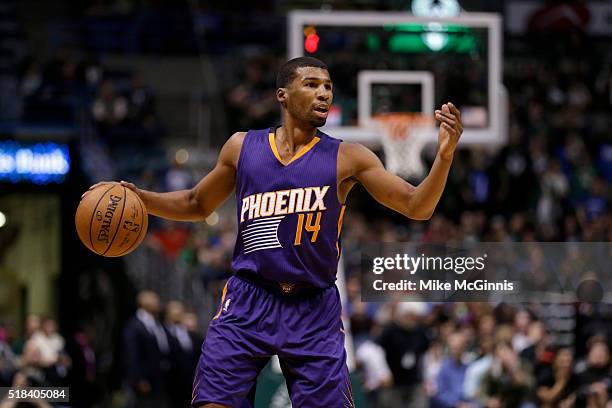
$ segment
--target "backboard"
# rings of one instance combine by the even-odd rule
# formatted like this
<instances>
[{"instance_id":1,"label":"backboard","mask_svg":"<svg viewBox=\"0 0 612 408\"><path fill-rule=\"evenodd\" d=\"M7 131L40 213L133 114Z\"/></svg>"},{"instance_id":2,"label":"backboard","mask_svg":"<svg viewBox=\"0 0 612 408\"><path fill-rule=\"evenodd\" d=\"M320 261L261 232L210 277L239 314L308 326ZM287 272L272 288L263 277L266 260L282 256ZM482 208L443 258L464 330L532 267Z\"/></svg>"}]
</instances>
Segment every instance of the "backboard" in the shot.
<instances>
[{"instance_id":1,"label":"backboard","mask_svg":"<svg viewBox=\"0 0 612 408\"><path fill-rule=\"evenodd\" d=\"M343 139L376 144L380 137L366 119L373 109L372 88L377 84L401 84L418 83L424 88L423 81L403 81L409 78L429 78L426 83L433 88L433 105L423 104L427 109L439 108L444 102L453 101L462 111L465 132L461 144L477 144L500 145L506 141L506 97L501 81L502 57L501 19L497 14L483 13L464 13L452 18L432 17L417 17L405 12L335 11L291 11L288 18L288 58L310 55L321 59L328 64L334 85L334 102L337 118L335 125L322 128L325 132ZM437 131L433 127L427 139L436 140ZM430 96L427 92L421 91L421 98Z\"/></svg>"}]
</instances>

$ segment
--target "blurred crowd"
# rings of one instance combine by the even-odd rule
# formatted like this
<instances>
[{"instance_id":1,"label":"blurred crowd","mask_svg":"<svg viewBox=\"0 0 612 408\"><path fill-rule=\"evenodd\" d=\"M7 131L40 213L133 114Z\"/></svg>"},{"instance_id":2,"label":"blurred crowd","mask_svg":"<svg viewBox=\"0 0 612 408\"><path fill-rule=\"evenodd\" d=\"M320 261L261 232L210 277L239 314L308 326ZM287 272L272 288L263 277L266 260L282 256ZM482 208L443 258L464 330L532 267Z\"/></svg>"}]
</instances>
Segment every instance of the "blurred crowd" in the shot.
<instances>
[{"instance_id":1,"label":"blurred crowd","mask_svg":"<svg viewBox=\"0 0 612 408\"><path fill-rule=\"evenodd\" d=\"M566 37L505 38L504 83L509 93L509 143L497 152L484 147L457 152L443 198L429 222L409 222L376 205L359 187L352 191L341 237L348 298L344 308L353 336L358 375L371 407L425 406L440 407L609 407L611 381L612 309L607 304L543 299L534 304L474 303L365 303L360 300L360 247L369 241L443 243L559 241L568 242L612 242L612 116L612 77L610 48L597 48L588 36L572 33ZM129 275L141 291L133 317L123 326L116 350L100 350L91 321L80 322L76 331L59 334L54 319L29 315L20 334L12 324L0 324L0 385L70 385L73 406L111 406L108 397L113 386L121 391L115 405L141 407L177 406L189 400L192 376L207 321L214 313L229 267L235 239L235 213L231 203L198 225L151 220L149 237L138 251L126 259ZM24 56L3 81L2 120L9 114L25 122L53 125L85 121L88 128L128 170L140 169L133 180L139 187L161 191L189 188L202 176L202 169L189 169L177 161L160 169L149 166L166 132L158 114L155 95L141 73L111 69L93 55L60 49L49 59ZM199 48L221 57L239 43L252 45L241 50L253 58L215 67L221 79L222 103L232 131L271 126L280 120L274 94L274 73L284 58L276 24L253 24L245 14L228 11L232 25L201 3L194 18L183 9L164 35L156 37L160 19L175 18L161 7L144 17L128 6L128 11L97 4L86 9L89 50L196 52L195 40L182 35L192 22L206 42ZM94 182L105 161L95 152L82 151L85 171ZM100 378L101 366L117 365L122 378L115 382ZM350 60L331 68L332 79L354 82L354 76L343 73ZM114 36L117 26L125 28L119 42ZM281 13L261 21L285 20ZM268 38L274 46L261 45ZM146 24L133 24L145 17ZM176 288L180 276L184 284Z\"/></svg>"},{"instance_id":2,"label":"blurred crowd","mask_svg":"<svg viewBox=\"0 0 612 408\"><path fill-rule=\"evenodd\" d=\"M17 77L18 83L18 98L14 102L20 104L20 120L33 124L62 125L66 124L74 126L80 118L90 118L101 137L109 143L113 149L119 143L129 148L146 140L148 145L154 145L164 133L156 113L154 96L146 84L141 73L121 70L113 70L103 66L96 57L84 55L72 49L60 49L53 57L46 61L29 58L23 61Z\"/></svg>"},{"instance_id":3,"label":"blurred crowd","mask_svg":"<svg viewBox=\"0 0 612 408\"><path fill-rule=\"evenodd\" d=\"M373 317L368 314L368 304L358 303L351 318L358 365L370 405L374 407L489 407L607 407L612 377L608 338L600 334L585 338L586 350L585 355L577 355L574 348L569 346L555 346L543 323L525 306L512 307L502 304L495 305L483 303L428 304L415 302L382 305Z\"/></svg>"},{"instance_id":4,"label":"blurred crowd","mask_svg":"<svg viewBox=\"0 0 612 408\"><path fill-rule=\"evenodd\" d=\"M0 387L70 387L70 407L108 406L112 405L139 408L188 406L191 398L191 385L203 338L202 332L198 325L198 316L176 300L167 302L163 308L158 295L151 291L140 291L137 299L138 309L123 329L116 358L120 375L120 388L111 399L110 391L99 375L105 358L96 339L94 327L87 323L80 324L72 335L65 337L58 332L56 320L29 314L25 322L24 333L21 337L12 325L0 325Z\"/></svg>"},{"instance_id":5,"label":"blurred crowd","mask_svg":"<svg viewBox=\"0 0 612 408\"><path fill-rule=\"evenodd\" d=\"M94 340L90 325L82 324L70 337L65 337L58 332L57 322L51 318L34 315L28 315L24 323L23 336L18 333L14 325L0 325L0 387L72 387L70 396L76 406L90 406L95 394L96 385L96 356L94 350Z\"/></svg>"},{"instance_id":6,"label":"blurred crowd","mask_svg":"<svg viewBox=\"0 0 612 408\"><path fill-rule=\"evenodd\" d=\"M9 70L2 75L0 83L4 90L0 100L0 130L7 135L15 134L15 138L24 133L26 139L39 134L57 134L76 141L83 160L83 169L91 179L127 176L133 171L154 164L165 170L169 167L165 153L161 147L166 131L159 118L154 93L141 72L134 68L112 68L102 63L98 54L70 46L60 46L48 55L35 54L29 47L24 47L16 58L12 59ZM115 158L119 164L109 165L110 157ZM18 26L18 21L11 21L13 25Z\"/></svg>"}]
</instances>

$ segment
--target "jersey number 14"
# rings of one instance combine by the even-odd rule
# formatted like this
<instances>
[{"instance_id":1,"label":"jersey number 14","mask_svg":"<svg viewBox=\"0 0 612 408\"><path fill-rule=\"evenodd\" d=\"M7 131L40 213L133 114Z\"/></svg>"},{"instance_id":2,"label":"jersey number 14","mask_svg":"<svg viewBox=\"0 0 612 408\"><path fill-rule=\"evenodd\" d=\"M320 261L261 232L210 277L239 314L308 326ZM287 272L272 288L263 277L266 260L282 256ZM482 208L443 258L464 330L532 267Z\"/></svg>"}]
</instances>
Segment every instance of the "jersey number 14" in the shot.
<instances>
[{"instance_id":1,"label":"jersey number 14","mask_svg":"<svg viewBox=\"0 0 612 408\"><path fill-rule=\"evenodd\" d=\"M313 213L303 214L303 213L298 215L298 218L294 245L301 245L302 233L304 229L308 232L312 232L311 242L314 243L316 242L320 228L321 212L317 212L315 220L313 224ZM305 214L306 216L306 220L304 225Z\"/></svg>"}]
</instances>

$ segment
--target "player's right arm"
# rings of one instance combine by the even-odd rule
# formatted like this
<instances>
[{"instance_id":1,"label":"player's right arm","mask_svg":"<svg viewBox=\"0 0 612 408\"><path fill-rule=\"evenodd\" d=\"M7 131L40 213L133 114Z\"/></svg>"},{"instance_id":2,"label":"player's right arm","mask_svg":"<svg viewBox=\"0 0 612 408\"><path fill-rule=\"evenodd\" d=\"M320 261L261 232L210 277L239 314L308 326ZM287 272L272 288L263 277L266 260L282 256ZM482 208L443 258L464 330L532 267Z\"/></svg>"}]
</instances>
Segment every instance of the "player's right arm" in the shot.
<instances>
[{"instance_id":1,"label":"player's right arm","mask_svg":"<svg viewBox=\"0 0 612 408\"><path fill-rule=\"evenodd\" d=\"M227 141L221 150L215 167L192 189L161 193L136 188L134 184L122 181L121 184L135 191L143 201L149 213L162 218L179 221L200 221L206 218L226 200L235 188L237 164L243 142L246 132L237 132ZM98 183L90 188L91 189L102 183Z\"/></svg>"}]
</instances>

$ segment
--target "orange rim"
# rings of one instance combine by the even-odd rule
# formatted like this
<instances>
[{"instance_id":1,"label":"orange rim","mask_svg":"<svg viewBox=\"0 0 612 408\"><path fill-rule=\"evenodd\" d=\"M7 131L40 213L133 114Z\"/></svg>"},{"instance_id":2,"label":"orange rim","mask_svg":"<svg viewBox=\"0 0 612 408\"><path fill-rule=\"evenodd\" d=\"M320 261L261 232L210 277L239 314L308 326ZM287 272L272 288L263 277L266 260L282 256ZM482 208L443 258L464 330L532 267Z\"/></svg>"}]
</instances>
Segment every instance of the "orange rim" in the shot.
<instances>
[{"instance_id":1,"label":"orange rim","mask_svg":"<svg viewBox=\"0 0 612 408\"><path fill-rule=\"evenodd\" d=\"M377 123L383 127L387 136L393 139L405 139L409 137L410 133L410 128L420 126L433 125L434 122L430 115L419 113L395 112L376 114L373 118Z\"/></svg>"}]
</instances>

